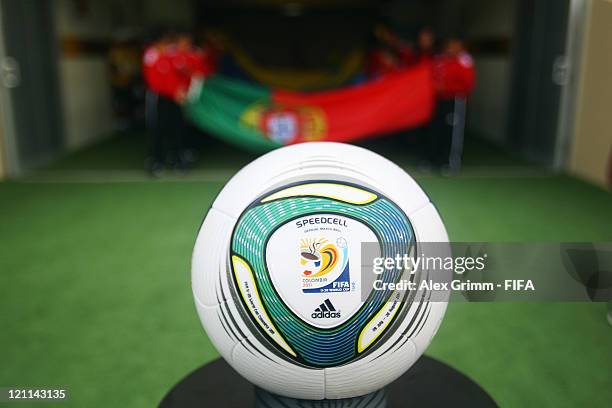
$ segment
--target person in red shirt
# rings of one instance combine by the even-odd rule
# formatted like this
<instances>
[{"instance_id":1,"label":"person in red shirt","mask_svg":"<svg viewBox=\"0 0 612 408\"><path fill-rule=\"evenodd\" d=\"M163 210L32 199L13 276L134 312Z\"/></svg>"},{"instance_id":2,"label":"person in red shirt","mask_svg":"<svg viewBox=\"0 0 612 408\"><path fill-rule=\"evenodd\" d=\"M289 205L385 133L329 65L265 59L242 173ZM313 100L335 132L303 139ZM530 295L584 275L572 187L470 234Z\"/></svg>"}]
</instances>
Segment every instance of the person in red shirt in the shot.
<instances>
[{"instance_id":1,"label":"person in red shirt","mask_svg":"<svg viewBox=\"0 0 612 408\"><path fill-rule=\"evenodd\" d=\"M413 64L425 61L431 61L433 57L434 52L435 40L435 34L432 28L426 26L419 30L417 37L417 46L412 62Z\"/></svg>"},{"instance_id":2,"label":"person in red shirt","mask_svg":"<svg viewBox=\"0 0 612 408\"><path fill-rule=\"evenodd\" d=\"M216 56L211 47L202 48L194 45L191 35L185 34L180 34L177 40L176 47L176 52L172 58L172 64L177 80L177 86L175 90L174 99L181 103L186 96L193 81L197 79L202 79L213 74L216 69Z\"/></svg>"},{"instance_id":3,"label":"person in red shirt","mask_svg":"<svg viewBox=\"0 0 612 408\"><path fill-rule=\"evenodd\" d=\"M213 74L216 69L216 55L211 47L201 48L195 46L190 35L186 34L180 34L174 39L163 38L146 49L143 58L143 71L146 82L150 90L180 103L186 95L193 79L206 77Z\"/></svg>"},{"instance_id":4,"label":"person in red shirt","mask_svg":"<svg viewBox=\"0 0 612 408\"><path fill-rule=\"evenodd\" d=\"M367 58L366 69L366 75L371 78L375 78L394 71L398 69L398 63L396 57L387 49L381 47L377 47L370 52Z\"/></svg>"},{"instance_id":5,"label":"person in red shirt","mask_svg":"<svg viewBox=\"0 0 612 408\"><path fill-rule=\"evenodd\" d=\"M381 25L375 28L372 40L372 46L367 57L365 70L367 77L374 78L396 70L399 66L399 62L388 42L389 37L391 34L387 28Z\"/></svg>"},{"instance_id":6,"label":"person in red shirt","mask_svg":"<svg viewBox=\"0 0 612 408\"><path fill-rule=\"evenodd\" d=\"M377 43L370 53L367 61L366 72L369 77L376 77L400 70L415 63L416 59L416 55L413 47L411 43L403 40L384 25L379 25L375 30L374 35L376 39Z\"/></svg>"},{"instance_id":7,"label":"person in red shirt","mask_svg":"<svg viewBox=\"0 0 612 408\"><path fill-rule=\"evenodd\" d=\"M181 105L186 96L193 77L206 72L201 56L193 46L190 35L184 34L177 34L167 33L146 48L143 57L143 74L147 86L146 109L147 125L152 136L151 153L147 160L147 168L152 175L158 176L166 166L182 171L187 170L188 161L184 145L184 136L187 131L187 127L183 116Z\"/></svg>"},{"instance_id":8,"label":"person in red shirt","mask_svg":"<svg viewBox=\"0 0 612 408\"><path fill-rule=\"evenodd\" d=\"M172 46L173 39L171 35L167 33L145 47L142 60L143 77L146 85L145 108L145 118L150 140L150 149L145 165L151 175L158 176L164 168L168 154L167 148L169 135L168 111L172 109L173 93L173 82L171 65L167 50Z\"/></svg>"},{"instance_id":9,"label":"person in red shirt","mask_svg":"<svg viewBox=\"0 0 612 408\"><path fill-rule=\"evenodd\" d=\"M456 38L451 38L445 46L442 54L434 57L434 79L438 98L442 100L449 100L458 97L467 97L473 89L475 81L475 73L473 59L465 49L462 42Z\"/></svg>"},{"instance_id":10,"label":"person in red shirt","mask_svg":"<svg viewBox=\"0 0 612 408\"><path fill-rule=\"evenodd\" d=\"M180 82L179 73L175 68L175 60L177 53L177 48L174 36L170 35L164 35L163 37L146 47L143 56L143 75L148 89L153 92L166 98L175 99Z\"/></svg>"},{"instance_id":11,"label":"person in red shirt","mask_svg":"<svg viewBox=\"0 0 612 408\"><path fill-rule=\"evenodd\" d=\"M475 71L472 57L466 51L462 41L456 37L451 37L446 41L441 54L434 56L433 61L433 70L434 84L437 98L436 107L429 131L429 158L430 164L439 169L457 170L459 166L463 141L463 130L465 119L465 105L466 99L473 90L475 82Z\"/></svg>"},{"instance_id":12,"label":"person in red shirt","mask_svg":"<svg viewBox=\"0 0 612 408\"><path fill-rule=\"evenodd\" d=\"M376 30L375 34L380 43L370 54L367 67L367 72L369 76L374 77L397 71L425 61L429 61L432 59L435 40L435 35L432 29L426 26L419 30L416 41L416 48L412 43L401 38L384 26L379 26Z\"/></svg>"}]
</instances>

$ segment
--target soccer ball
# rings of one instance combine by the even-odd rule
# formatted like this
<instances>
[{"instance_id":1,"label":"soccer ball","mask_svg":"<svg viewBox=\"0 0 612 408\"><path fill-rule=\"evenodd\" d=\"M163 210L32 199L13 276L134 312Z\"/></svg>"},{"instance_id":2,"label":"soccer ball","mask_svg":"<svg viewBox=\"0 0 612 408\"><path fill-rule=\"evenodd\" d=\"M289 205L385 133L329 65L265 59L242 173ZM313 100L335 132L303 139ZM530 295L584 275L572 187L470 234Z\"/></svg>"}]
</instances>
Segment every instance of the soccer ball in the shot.
<instances>
[{"instance_id":1,"label":"soccer ball","mask_svg":"<svg viewBox=\"0 0 612 408\"><path fill-rule=\"evenodd\" d=\"M192 286L198 314L211 340L219 352L236 371L257 386L278 395L302 399L339 399L365 395L384 387L405 372L425 350L441 323L447 304L433 301L426 294L375 290L364 283L362 271L362 254L369 242L385 258L414 249L421 242L449 242L444 226L433 204L413 179L392 162L363 148L337 143L312 142L282 148L266 154L245 167L228 182L210 208L197 236L192 261ZM389 281L397 280L401 272L382 275Z\"/></svg>"}]
</instances>

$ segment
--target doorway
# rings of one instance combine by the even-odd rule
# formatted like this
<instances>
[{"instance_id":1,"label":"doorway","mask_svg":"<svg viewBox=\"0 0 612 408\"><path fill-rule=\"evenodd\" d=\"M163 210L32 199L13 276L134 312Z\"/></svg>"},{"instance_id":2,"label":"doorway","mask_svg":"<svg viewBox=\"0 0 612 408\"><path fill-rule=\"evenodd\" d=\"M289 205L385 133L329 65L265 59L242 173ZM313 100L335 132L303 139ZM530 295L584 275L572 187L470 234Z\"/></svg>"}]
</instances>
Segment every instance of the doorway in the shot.
<instances>
[{"instance_id":1,"label":"doorway","mask_svg":"<svg viewBox=\"0 0 612 408\"><path fill-rule=\"evenodd\" d=\"M509 114L508 135L509 144L523 156L533 161L547 165L554 165L556 143L559 131L559 119L563 87L567 85L569 78L569 69L566 55L567 29L568 24L570 0L519 0L518 5L516 34L515 38Z\"/></svg>"},{"instance_id":2,"label":"doorway","mask_svg":"<svg viewBox=\"0 0 612 408\"><path fill-rule=\"evenodd\" d=\"M13 176L48 162L60 153L63 145L61 128L62 122L60 96L58 83L57 44L54 37L53 16L53 0L24 0L20 1L0 0L2 48L0 58L0 83L2 87L2 102L7 105L3 110L5 124L5 142L9 151L7 167L9 175Z\"/></svg>"}]
</instances>

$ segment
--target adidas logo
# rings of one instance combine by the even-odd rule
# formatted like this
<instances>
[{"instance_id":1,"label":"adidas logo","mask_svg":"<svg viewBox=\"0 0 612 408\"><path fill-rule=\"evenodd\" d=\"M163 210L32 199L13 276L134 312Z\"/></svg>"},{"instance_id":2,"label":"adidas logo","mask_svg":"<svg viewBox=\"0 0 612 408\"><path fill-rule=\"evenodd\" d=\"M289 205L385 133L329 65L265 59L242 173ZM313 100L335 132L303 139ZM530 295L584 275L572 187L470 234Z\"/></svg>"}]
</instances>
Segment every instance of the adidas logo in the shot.
<instances>
[{"instance_id":1,"label":"adidas logo","mask_svg":"<svg viewBox=\"0 0 612 408\"><path fill-rule=\"evenodd\" d=\"M332 318L340 318L341 316L340 311L337 311L329 299L327 299L320 305L315 310L311 316L313 319Z\"/></svg>"}]
</instances>

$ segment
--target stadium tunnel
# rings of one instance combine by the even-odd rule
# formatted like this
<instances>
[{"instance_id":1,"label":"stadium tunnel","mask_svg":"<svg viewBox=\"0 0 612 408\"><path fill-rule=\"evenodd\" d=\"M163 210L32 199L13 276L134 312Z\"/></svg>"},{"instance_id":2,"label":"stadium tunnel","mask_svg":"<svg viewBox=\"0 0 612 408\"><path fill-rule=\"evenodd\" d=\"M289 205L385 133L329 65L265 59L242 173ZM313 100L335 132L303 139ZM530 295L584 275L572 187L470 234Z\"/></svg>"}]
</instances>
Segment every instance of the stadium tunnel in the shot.
<instances>
[{"instance_id":1,"label":"stadium tunnel","mask_svg":"<svg viewBox=\"0 0 612 408\"><path fill-rule=\"evenodd\" d=\"M211 30L222 31L254 66L252 73L233 69L235 75L247 77L262 66L303 71L318 70L332 77L320 86L339 86L347 82L340 71L350 49L358 53L365 49L377 24L388 24L401 38L414 38L420 27L430 26L439 38L453 34L462 36L475 60L477 72L476 88L469 100L466 123L468 164L471 148L490 147L506 155L551 169L573 173L602 185L608 184L610 153L608 120L602 120L601 108L589 106L590 101L609 92L607 79L598 77L609 62L597 39L605 34L608 3L581 1L471 1L449 0L425 1L219 1L165 0L126 2L115 1L60 0L37 2L3 2L3 105L2 172L5 177L16 176L56 161L67 154L91 147L107 139L128 138L142 127L143 108L141 83L111 70L112 59L120 59L123 71L138 70L135 59L156 29L174 27L192 31L200 37ZM193 135L199 144L208 136ZM407 136L405 150L411 151L410 140ZM482 158L488 165L500 160ZM130 81L132 85L121 87L121 81ZM133 144L146 142L134 137Z\"/></svg>"}]
</instances>

